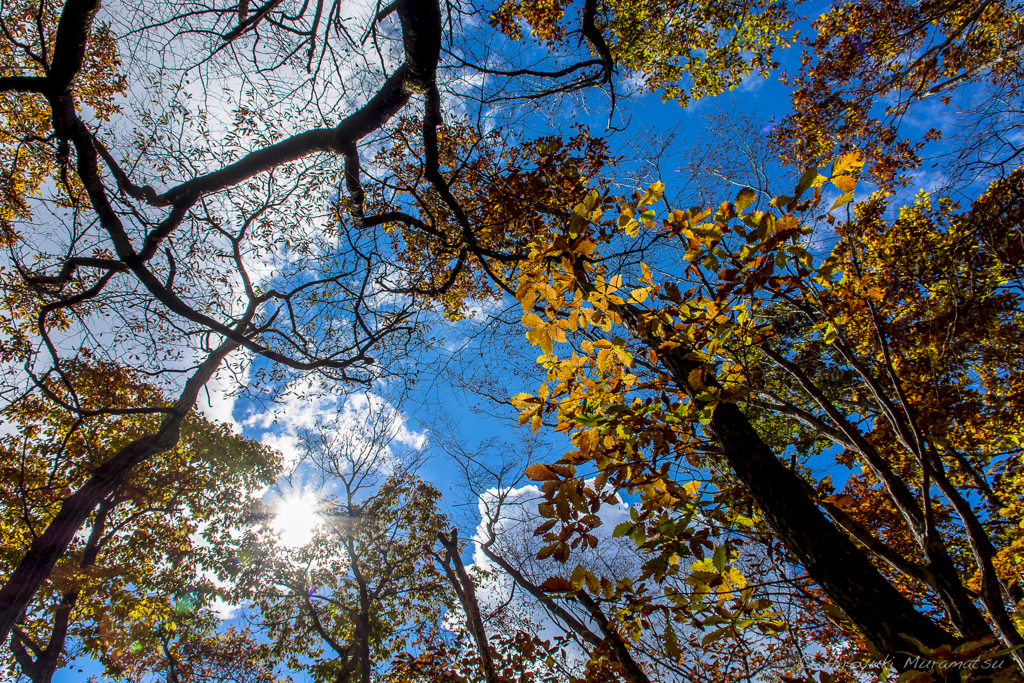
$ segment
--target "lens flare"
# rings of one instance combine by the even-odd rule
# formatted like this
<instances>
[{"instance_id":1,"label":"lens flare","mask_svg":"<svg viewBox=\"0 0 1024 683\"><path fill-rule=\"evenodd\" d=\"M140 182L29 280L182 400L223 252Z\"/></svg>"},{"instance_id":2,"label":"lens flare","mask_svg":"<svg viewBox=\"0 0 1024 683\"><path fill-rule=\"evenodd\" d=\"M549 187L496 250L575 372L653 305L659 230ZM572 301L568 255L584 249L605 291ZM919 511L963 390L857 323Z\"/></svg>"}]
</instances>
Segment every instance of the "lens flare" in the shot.
<instances>
[{"instance_id":1,"label":"lens flare","mask_svg":"<svg viewBox=\"0 0 1024 683\"><path fill-rule=\"evenodd\" d=\"M278 501L275 506L277 512L272 525L273 529L280 534L282 544L289 547L300 547L309 543L312 539L318 526L323 522L318 512L318 502L314 493L306 492L300 495L288 494Z\"/></svg>"}]
</instances>

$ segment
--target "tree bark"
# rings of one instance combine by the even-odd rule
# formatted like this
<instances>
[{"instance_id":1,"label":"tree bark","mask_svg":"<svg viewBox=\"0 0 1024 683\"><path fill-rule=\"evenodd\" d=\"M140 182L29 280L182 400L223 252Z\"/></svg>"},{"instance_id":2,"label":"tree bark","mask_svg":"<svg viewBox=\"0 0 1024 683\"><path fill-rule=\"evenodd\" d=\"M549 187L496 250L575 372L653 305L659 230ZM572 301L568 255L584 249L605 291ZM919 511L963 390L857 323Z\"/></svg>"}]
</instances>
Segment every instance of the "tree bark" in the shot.
<instances>
[{"instance_id":1,"label":"tree bark","mask_svg":"<svg viewBox=\"0 0 1024 683\"><path fill-rule=\"evenodd\" d=\"M231 341L223 343L209 355L187 382L179 398L156 432L134 440L97 468L88 481L62 503L57 513L42 535L35 539L17 567L0 590L0 644L6 641L13 627L66 550L72 539L95 508L121 484L135 466L155 455L173 448L178 442L181 422L194 405L199 392L216 371L222 361L238 345Z\"/></svg>"},{"instance_id":2,"label":"tree bark","mask_svg":"<svg viewBox=\"0 0 1024 683\"><path fill-rule=\"evenodd\" d=\"M801 386L851 442L852 450L858 452L889 494L892 501L907 524L926 560L930 578L928 583L943 605L953 625L966 639L978 640L992 636L992 631L960 580L955 566L945 546L937 534L929 533L930 527L925 512L920 509L911 490L874 448L799 367L765 344L758 349L794 377Z\"/></svg>"},{"instance_id":3,"label":"tree bark","mask_svg":"<svg viewBox=\"0 0 1024 683\"><path fill-rule=\"evenodd\" d=\"M437 537L445 551L443 567L460 600L467 618L468 625L476 643L481 662L482 672L487 683L500 683L491 654L489 644L473 582L466 571L459 552L457 536L457 530L453 530L450 538L439 532Z\"/></svg>"},{"instance_id":4,"label":"tree bark","mask_svg":"<svg viewBox=\"0 0 1024 683\"><path fill-rule=\"evenodd\" d=\"M55 613L53 629L46 647L41 649L30 645L37 656L33 661L24 646L29 640L16 629L11 645L15 658L24 674L34 683L50 683L56 670L60 657L64 652L66 639L72 614L77 604L81 591L76 589L65 594ZM79 566L84 569L95 564L108 515L116 505L116 501L112 502L108 499L103 501L98 511Z\"/></svg>"},{"instance_id":5,"label":"tree bark","mask_svg":"<svg viewBox=\"0 0 1024 683\"><path fill-rule=\"evenodd\" d=\"M913 604L885 579L864 553L843 533L835 527L807 495L799 478L780 462L735 403L723 402L714 406L711 421L711 431L723 450L728 465L747 489L768 524L834 604L844 612L872 647L902 671L909 667L908 656L919 649L904 634L931 648L954 643L958 640L916 609ZM695 400L700 392L688 382L690 373L701 368L701 361L686 358L693 351L682 345L662 349L663 339L650 331L639 310L627 304L613 307L634 336L656 352L677 387ZM706 385L715 387L715 379L708 379Z\"/></svg>"}]
</instances>

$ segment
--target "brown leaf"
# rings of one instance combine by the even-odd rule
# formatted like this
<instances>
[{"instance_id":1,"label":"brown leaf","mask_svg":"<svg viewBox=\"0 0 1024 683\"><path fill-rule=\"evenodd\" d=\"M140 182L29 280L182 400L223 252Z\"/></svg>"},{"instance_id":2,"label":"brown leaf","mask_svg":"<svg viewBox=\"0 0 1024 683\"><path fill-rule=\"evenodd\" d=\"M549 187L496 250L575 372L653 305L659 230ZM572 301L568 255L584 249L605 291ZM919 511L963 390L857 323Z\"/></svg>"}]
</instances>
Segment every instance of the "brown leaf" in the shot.
<instances>
[{"instance_id":1,"label":"brown leaf","mask_svg":"<svg viewBox=\"0 0 1024 683\"><path fill-rule=\"evenodd\" d=\"M557 522L557 520L550 520L545 522L535 529L533 535L538 536L542 535L548 532Z\"/></svg>"},{"instance_id":2,"label":"brown leaf","mask_svg":"<svg viewBox=\"0 0 1024 683\"><path fill-rule=\"evenodd\" d=\"M849 509L857 506L857 501L852 496L845 494L837 495L829 496L826 500L841 509Z\"/></svg>"},{"instance_id":3,"label":"brown leaf","mask_svg":"<svg viewBox=\"0 0 1024 683\"><path fill-rule=\"evenodd\" d=\"M549 592L572 592L576 590L572 582L562 577L553 576L547 578L539 587L541 590Z\"/></svg>"},{"instance_id":4,"label":"brown leaf","mask_svg":"<svg viewBox=\"0 0 1024 683\"><path fill-rule=\"evenodd\" d=\"M536 464L528 467L525 472L528 477L535 481L547 481L560 479L560 475L545 464Z\"/></svg>"}]
</instances>

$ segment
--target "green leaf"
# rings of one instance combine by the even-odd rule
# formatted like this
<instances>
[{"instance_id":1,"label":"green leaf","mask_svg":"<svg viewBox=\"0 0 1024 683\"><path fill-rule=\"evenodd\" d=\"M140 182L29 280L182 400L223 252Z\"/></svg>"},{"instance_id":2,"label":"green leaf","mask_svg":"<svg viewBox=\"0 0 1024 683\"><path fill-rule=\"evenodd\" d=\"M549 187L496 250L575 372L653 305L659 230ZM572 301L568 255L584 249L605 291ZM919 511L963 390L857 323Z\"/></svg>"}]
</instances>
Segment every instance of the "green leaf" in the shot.
<instances>
[{"instance_id":1,"label":"green leaf","mask_svg":"<svg viewBox=\"0 0 1024 683\"><path fill-rule=\"evenodd\" d=\"M727 552L725 546L718 546L714 552L712 562L716 569L720 572L722 572L727 558Z\"/></svg>"},{"instance_id":2,"label":"green leaf","mask_svg":"<svg viewBox=\"0 0 1024 683\"><path fill-rule=\"evenodd\" d=\"M715 630L703 637L701 641L702 646L706 646L719 640L728 634L730 630L728 627L723 627Z\"/></svg>"},{"instance_id":3,"label":"green leaf","mask_svg":"<svg viewBox=\"0 0 1024 683\"><path fill-rule=\"evenodd\" d=\"M678 645L677 637L670 621L666 622L665 637L665 648L666 654L675 659L679 659L680 651Z\"/></svg>"},{"instance_id":4,"label":"green leaf","mask_svg":"<svg viewBox=\"0 0 1024 683\"><path fill-rule=\"evenodd\" d=\"M626 521L618 524L614 527L613 536L615 538L625 537L630 535L635 527L633 523Z\"/></svg>"},{"instance_id":5,"label":"green leaf","mask_svg":"<svg viewBox=\"0 0 1024 683\"><path fill-rule=\"evenodd\" d=\"M795 192L794 201L798 199L805 191L816 184L816 182L819 186L824 179L822 176L822 181L818 181L819 174L816 168L809 168L804 173L798 182Z\"/></svg>"},{"instance_id":6,"label":"green leaf","mask_svg":"<svg viewBox=\"0 0 1024 683\"><path fill-rule=\"evenodd\" d=\"M826 328L825 332L823 336L823 341L827 344L832 344L836 342L838 338L837 332L834 326L830 322Z\"/></svg>"}]
</instances>

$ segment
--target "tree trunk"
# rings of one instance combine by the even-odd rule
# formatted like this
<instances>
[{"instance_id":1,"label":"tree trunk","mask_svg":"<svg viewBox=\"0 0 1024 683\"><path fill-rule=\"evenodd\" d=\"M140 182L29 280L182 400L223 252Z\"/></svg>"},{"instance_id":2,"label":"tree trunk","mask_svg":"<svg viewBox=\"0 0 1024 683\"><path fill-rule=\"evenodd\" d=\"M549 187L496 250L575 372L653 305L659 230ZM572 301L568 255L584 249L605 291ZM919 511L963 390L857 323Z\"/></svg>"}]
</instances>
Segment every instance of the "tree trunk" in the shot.
<instances>
[{"instance_id":1,"label":"tree trunk","mask_svg":"<svg viewBox=\"0 0 1024 683\"><path fill-rule=\"evenodd\" d=\"M438 538L444 550L442 565L462 605L481 660L481 667L486 683L500 683L491 654L487 634L480 611L473 582L466 571L459 552L457 534L457 530L453 530L450 538L442 533L438 533Z\"/></svg>"},{"instance_id":2,"label":"tree trunk","mask_svg":"<svg viewBox=\"0 0 1024 683\"><path fill-rule=\"evenodd\" d=\"M77 491L63 502L59 510L42 535L36 538L17 567L0 590L0 644L6 641L12 628L62 556L73 538L95 508L121 484L134 467L155 455L173 448L178 443L181 421L194 405L199 391L213 375L223 359L239 345L230 341L224 343L210 354L187 382L172 410L163 420L157 432L140 438L130 443L97 468L90 479Z\"/></svg>"},{"instance_id":3,"label":"tree trunk","mask_svg":"<svg viewBox=\"0 0 1024 683\"><path fill-rule=\"evenodd\" d=\"M845 534L835 527L808 496L798 477L784 466L760 437L736 404L725 402L714 406L711 423L712 433L723 449L727 463L758 505L767 523L833 603L843 611L872 647L902 671L909 667L907 654L919 654L917 646L902 635L909 635L931 649L958 640L916 610L913 604L885 579L868 558ZM663 339L649 332L639 311L629 304L614 307L635 337L656 352L678 388L694 399L699 392L689 381L690 372L701 368L702 362L686 358L692 350L682 345L661 350ZM715 386L715 380L706 380L706 386Z\"/></svg>"}]
</instances>

